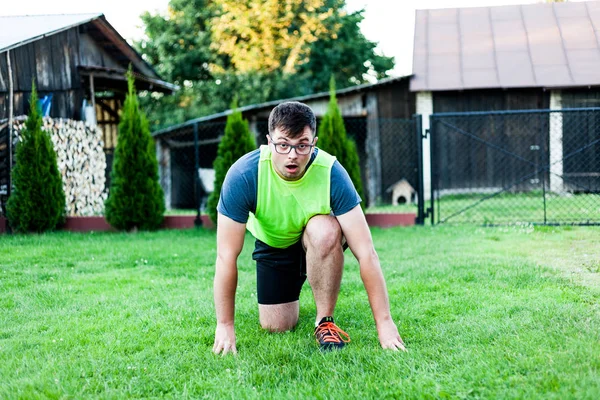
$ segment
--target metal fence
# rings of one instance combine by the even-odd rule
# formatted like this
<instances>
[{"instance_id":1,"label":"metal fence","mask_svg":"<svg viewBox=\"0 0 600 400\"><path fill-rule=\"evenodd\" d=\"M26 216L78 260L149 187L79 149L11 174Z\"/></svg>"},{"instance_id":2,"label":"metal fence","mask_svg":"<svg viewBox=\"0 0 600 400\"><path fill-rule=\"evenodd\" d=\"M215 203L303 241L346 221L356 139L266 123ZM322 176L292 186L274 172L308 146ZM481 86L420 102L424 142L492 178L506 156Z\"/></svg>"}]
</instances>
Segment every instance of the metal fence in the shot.
<instances>
[{"instance_id":1,"label":"metal fence","mask_svg":"<svg viewBox=\"0 0 600 400\"><path fill-rule=\"evenodd\" d=\"M415 119L389 119L369 120L362 118L345 118L346 135L355 142L358 151L363 190L363 198L373 206L373 211L377 212L379 206L414 202L419 182L418 156L415 150L417 139L415 128ZM165 192L167 207L173 209L191 209L204 211L208 195L213 189L214 173L212 167L217 155L217 149L225 128L225 122L203 123L186 126L160 138L158 154L161 184ZM268 124L266 120L251 122L250 128L255 135L257 146L267 143ZM413 192L394 198L394 188L401 182ZM379 146L370 146L375 141ZM371 129L370 135L367 128Z\"/></svg>"},{"instance_id":2,"label":"metal fence","mask_svg":"<svg viewBox=\"0 0 600 400\"><path fill-rule=\"evenodd\" d=\"M417 222L430 221L434 224L470 223L489 225L522 223L545 224L600 224L600 108L454 113L432 114L429 120L429 135L421 136L421 116L408 119L376 119L365 117L345 118L346 133L357 144L363 188L363 201L368 205L367 212L411 212L417 214ZM160 178L168 208L202 211L214 183L213 165L225 126L225 121L186 125L158 138L157 154L160 168ZM7 128L5 123L0 132L0 202L2 215L8 192ZM266 144L267 120L258 120L250 123L250 129L256 136L257 145ZM424 174L430 168L430 177ZM430 147L424 146L429 141Z\"/></svg>"},{"instance_id":3,"label":"metal fence","mask_svg":"<svg viewBox=\"0 0 600 400\"><path fill-rule=\"evenodd\" d=\"M433 214L432 223L472 223L492 225L522 223L545 224L600 224L600 107L583 109L536 110L432 114L430 121Z\"/></svg>"}]
</instances>

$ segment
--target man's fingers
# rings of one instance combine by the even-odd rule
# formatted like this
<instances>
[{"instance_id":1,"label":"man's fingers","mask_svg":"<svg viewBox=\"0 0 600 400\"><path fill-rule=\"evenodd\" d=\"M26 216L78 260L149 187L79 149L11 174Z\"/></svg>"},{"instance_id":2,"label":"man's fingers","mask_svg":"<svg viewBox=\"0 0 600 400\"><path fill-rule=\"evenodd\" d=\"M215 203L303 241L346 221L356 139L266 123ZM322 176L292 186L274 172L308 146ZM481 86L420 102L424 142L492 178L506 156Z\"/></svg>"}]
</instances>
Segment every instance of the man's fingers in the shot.
<instances>
[{"instance_id":1,"label":"man's fingers","mask_svg":"<svg viewBox=\"0 0 600 400\"><path fill-rule=\"evenodd\" d=\"M214 346L213 347L213 351L215 354L219 354L222 351L223 347L221 342L215 342Z\"/></svg>"},{"instance_id":2,"label":"man's fingers","mask_svg":"<svg viewBox=\"0 0 600 400\"><path fill-rule=\"evenodd\" d=\"M382 345L383 349L390 349L396 351L400 350L406 352L407 350L404 344L401 339L394 339Z\"/></svg>"},{"instance_id":3,"label":"man's fingers","mask_svg":"<svg viewBox=\"0 0 600 400\"><path fill-rule=\"evenodd\" d=\"M220 344L217 348L218 351L214 351L216 355L217 354L221 353L222 357L229 353L234 354L232 355L237 355L237 350L235 344L227 341L222 344Z\"/></svg>"}]
</instances>

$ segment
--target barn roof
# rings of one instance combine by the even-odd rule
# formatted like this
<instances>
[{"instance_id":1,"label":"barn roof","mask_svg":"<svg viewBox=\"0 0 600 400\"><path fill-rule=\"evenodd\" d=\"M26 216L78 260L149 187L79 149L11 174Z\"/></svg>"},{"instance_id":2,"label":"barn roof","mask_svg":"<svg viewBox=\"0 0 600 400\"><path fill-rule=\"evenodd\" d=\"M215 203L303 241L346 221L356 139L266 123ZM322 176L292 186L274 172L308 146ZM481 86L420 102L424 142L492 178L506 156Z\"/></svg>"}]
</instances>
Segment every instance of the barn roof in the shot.
<instances>
[{"instance_id":1,"label":"barn roof","mask_svg":"<svg viewBox=\"0 0 600 400\"><path fill-rule=\"evenodd\" d=\"M162 80L153 68L126 41L108 22L102 13L91 13L89 14L38 15L14 16L0 16L0 53L17 48L44 38L84 24L89 24L89 32L124 68L117 73L112 70L113 76L119 75L121 79L124 79L127 66L131 63L138 75L144 77L144 88L150 88L156 90L170 92L177 90L177 86ZM86 66L86 71L95 68L92 66Z\"/></svg>"},{"instance_id":2,"label":"barn roof","mask_svg":"<svg viewBox=\"0 0 600 400\"><path fill-rule=\"evenodd\" d=\"M152 133L153 137L158 137L175 132L183 128L189 127L199 123L211 122L227 116L231 114L235 111L246 112L250 111L254 112L262 110L270 110L282 102L289 101L309 102L315 100L330 98L330 92L320 92L312 94L284 99L280 99L266 102L253 104L241 107L235 110L231 109L221 112L189 120L182 123L158 130ZM389 77L381 79L376 82L357 85L341 89L336 90L336 96L340 97L351 94L362 93L378 87L389 85L398 82L410 79L411 75L396 77Z\"/></svg>"},{"instance_id":3,"label":"barn roof","mask_svg":"<svg viewBox=\"0 0 600 400\"><path fill-rule=\"evenodd\" d=\"M430 91L493 88L539 87L550 88L591 86L600 85L600 1L553 3L492 7L461 8L432 10L417 10L416 14L413 59L413 77L410 87L412 91Z\"/></svg>"}]
</instances>

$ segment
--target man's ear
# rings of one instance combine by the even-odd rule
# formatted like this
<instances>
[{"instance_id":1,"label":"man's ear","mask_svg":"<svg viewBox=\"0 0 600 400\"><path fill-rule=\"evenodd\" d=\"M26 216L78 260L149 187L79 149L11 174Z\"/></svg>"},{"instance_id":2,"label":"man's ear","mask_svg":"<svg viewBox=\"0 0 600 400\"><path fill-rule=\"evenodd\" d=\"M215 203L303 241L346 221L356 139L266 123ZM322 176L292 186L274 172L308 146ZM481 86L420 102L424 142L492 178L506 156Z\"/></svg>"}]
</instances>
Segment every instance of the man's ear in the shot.
<instances>
[{"instance_id":1,"label":"man's ear","mask_svg":"<svg viewBox=\"0 0 600 400\"><path fill-rule=\"evenodd\" d=\"M318 140L318 138L316 135L313 140L313 145L317 145L316 144Z\"/></svg>"}]
</instances>

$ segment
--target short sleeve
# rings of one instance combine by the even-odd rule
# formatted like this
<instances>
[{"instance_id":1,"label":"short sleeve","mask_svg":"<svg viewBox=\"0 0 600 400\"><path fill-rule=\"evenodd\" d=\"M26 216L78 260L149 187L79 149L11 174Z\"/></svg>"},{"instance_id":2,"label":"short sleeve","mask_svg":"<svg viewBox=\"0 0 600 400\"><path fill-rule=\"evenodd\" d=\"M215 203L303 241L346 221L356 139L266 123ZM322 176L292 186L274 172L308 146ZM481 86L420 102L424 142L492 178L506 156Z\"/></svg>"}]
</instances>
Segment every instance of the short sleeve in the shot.
<instances>
[{"instance_id":1,"label":"short sleeve","mask_svg":"<svg viewBox=\"0 0 600 400\"><path fill-rule=\"evenodd\" d=\"M217 211L235 221L243 224L247 223L250 212L254 213L256 209L258 173L258 164L260 156L260 150L258 149L247 154L234 163L227 173L221 190Z\"/></svg>"},{"instance_id":2,"label":"short sleeve","mask_svg":"<svg viewBox=\"0 0 600 400\"><path fill-rule=\"evenodd\" d=\"M345 214L356 207L362 201L351 180L347 172L341 164L336 160L333 165L331 172L331 207L333 214L337 216Z\"/></svg>"}]
</instances>

